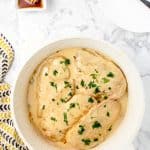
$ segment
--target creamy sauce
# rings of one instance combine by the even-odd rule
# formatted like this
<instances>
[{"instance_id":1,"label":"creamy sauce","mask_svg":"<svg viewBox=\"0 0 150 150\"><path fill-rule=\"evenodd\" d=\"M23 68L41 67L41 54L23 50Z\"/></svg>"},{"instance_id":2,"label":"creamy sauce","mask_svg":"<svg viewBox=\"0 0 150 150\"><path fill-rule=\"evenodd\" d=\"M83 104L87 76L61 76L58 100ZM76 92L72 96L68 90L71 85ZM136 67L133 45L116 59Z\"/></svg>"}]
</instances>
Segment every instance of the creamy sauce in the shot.
<instances>
[{"instance_id":1,"label":"creamy sauce","mask_svg":"<svg viewBox=\"0 0 150 150\"><path fill-rule=\"evenodd\" d=\"M106 140L108 136L112 134L116 129L124 117L126 110L128 100L127 85L125 77L119 67L108 58L101 54L89 49L81 48L68 48L52 54L47 58L41 62L35 70L29 82L27 98L29 106L29 116L31 121L41 134L46 138L62 149L89 149L94 147Z\"/></svg>"}]
</instances>

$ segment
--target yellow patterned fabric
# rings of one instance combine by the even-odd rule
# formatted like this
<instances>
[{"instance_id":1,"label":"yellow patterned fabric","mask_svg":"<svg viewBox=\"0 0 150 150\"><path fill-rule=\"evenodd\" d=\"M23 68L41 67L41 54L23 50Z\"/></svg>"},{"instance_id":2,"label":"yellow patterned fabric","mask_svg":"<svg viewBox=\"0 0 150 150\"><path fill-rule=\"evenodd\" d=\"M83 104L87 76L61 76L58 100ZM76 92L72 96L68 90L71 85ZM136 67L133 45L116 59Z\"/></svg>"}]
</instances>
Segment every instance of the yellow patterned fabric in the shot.
<instances>
[{"instance_id":1,"label":"yellow patterned fabric","mask_svg":"<svg viewBox=\"0 0 150 150\"><path fill-rule=\"evenodd\" d=\"M4 34L0 34L0 150L28 150L28 149L24 144L20 137L19 136L14 126L11 114L10 105L10 85L4 82L4 80L5 76L8 71L9 67L10 67L14 57L14 53L13 49L11 45L8 41L3 35Z\"/></svg>"}]
</instances>

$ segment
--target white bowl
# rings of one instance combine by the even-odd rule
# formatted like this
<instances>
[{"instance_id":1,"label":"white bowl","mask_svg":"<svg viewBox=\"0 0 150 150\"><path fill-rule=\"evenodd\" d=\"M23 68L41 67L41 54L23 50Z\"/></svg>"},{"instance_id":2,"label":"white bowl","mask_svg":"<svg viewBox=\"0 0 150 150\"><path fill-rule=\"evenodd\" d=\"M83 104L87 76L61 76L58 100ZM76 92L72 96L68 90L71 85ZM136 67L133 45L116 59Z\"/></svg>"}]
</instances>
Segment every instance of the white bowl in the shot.
<instances>
[{"instance_id":1,"label":"white bowl","mask_svg":"<svg viewBox=\"0 0 150 150\"><path fill-rule=\"evenodd\" d=\"M132 148L127 148L132 142L136 135L141 125L142 119L144 112L144 94L141 80L139 74L132 63L126 55L120 50L118 50L109 44L105 42L92 40L93 39L84 39L76 38L74 39L67 39L58 41L50 44L41 49L34 55L30 58L22 69L17 79L13 94L13 100L11 106L13 113L13 117L16 128L19 134L22 138L27 146L32 150L53 150L58 148L53 147L50 142L45 139L39 134L35 130L30 122L28 117L28 113L26 95L29 78L33 72L36 67L42 60L53 52L60 49L71 47L83 47L95 49L111 57L114 62L116 62L123 71L127 79L128 84L128 88L129 100L125 117L120 125L113 135L104 142L98 146L93 149L96 150L124 150L122 149L128 150Z\"/></svg>"}]
</instances>

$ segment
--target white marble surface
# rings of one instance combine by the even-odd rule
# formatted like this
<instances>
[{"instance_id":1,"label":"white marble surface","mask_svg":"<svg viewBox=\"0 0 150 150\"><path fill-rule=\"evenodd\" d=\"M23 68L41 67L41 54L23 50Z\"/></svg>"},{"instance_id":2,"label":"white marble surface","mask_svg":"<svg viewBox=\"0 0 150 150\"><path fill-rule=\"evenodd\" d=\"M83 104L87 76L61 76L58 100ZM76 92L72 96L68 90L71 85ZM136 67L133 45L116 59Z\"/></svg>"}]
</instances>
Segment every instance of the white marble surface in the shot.
<instances>
[{"instance_id":1,"label":"white marble surface","mask_svg":"<svg viewBox=\"0 0 150 150\"><path fill-rule=\"evenodd\" d=\"M40 12L20 12L16 10L15 5L15 0L0 0L0 31L10 40L14 47L16 53L14 62L9 72L6 80L13 85L15 81L17 74L21 67L31 55L35 52L37 47L45 41L52 41L63 38L74 37L89 37L100 40L103 39L119 47L127 53L127 54L133 61L137 67L141 75L146 93L146 110L141 130L137 136L134 143L136 150L150 150L150 116L149 118L150 110L150 33L145 33L139 34L126 31L118 27L113 24L106 18L101 10L101 0L48 0L48 7L46 11Z\"/></svg>"}]
</instances>

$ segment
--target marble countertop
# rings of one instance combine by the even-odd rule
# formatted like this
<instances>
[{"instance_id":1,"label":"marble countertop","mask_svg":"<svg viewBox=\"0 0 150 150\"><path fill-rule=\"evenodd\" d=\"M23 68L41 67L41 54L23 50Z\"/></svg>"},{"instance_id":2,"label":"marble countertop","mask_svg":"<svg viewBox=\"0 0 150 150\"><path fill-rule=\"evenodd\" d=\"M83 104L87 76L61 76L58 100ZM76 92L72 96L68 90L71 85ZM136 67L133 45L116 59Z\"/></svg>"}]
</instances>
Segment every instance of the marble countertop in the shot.
<instances>
[{"instance_id":1,"label":"marble countertop","mask_svg":"<svg viewBox=\"0 0 150 150\"><path fill-rule=\"evenodd\" d=\"M31 55L36 52L37 48L44 42L57 40L62 38L77 37L87 37L96 39L101 40L101 39L105 40L122 49L127 54L137 67L140 73L141 77L143 81L146 94L146 111L144 117L143 123L141 129L134 142L136 150L150 150L150 120L149 116L150 110L150 59L150 33L141 33L143 34L129 32L122 29L118 27L111 22L106 18L101 10L101 0L48 0L48 7L46 11L38 12L20 12L16 10L15 4L15 0L0 0L0 30L11 42L14 47L15 51L15 59L6 79L8 83L14 84L17 74L22 66Z\"/></svg>"}]
</instances>

